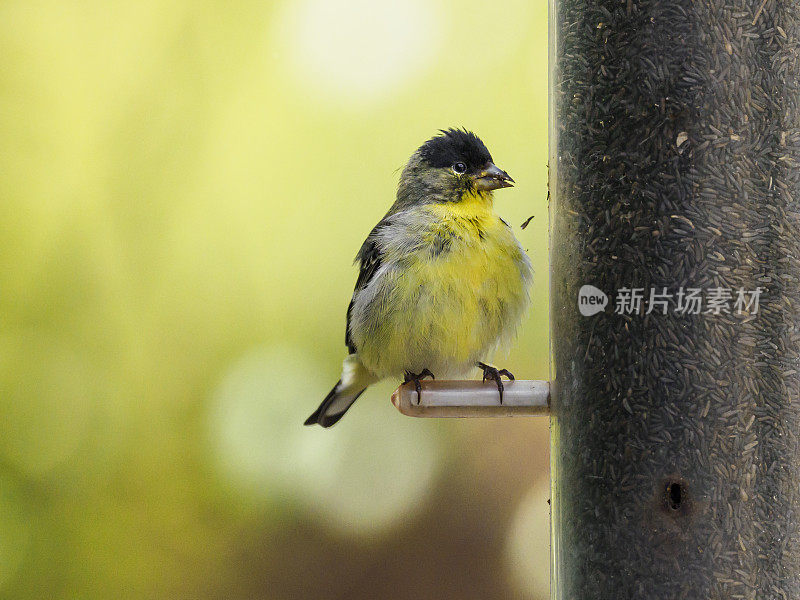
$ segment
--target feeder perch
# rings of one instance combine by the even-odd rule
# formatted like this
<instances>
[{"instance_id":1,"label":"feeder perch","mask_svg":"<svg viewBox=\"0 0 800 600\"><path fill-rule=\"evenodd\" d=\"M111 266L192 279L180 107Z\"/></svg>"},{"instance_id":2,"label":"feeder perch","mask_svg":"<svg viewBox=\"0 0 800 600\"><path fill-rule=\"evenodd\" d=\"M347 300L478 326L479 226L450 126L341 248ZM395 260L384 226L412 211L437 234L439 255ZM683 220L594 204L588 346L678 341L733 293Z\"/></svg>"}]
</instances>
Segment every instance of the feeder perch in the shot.
<instances>
[{"instance_id":1,"label":"feeder perch","mask_svg":"<svg viewBox=\"0 0 800 600\"><path fill-rule=\"evenodd\" d=\"M497 385L493 382L467 381L427 381L421 381L421 395L419 399L413 383L402 384L392 395L392 402L402 414L415 417L503 417L546 415L549 409L549 383L545 381L531 380L504 381L503 401L501 405Z\"/></svg>"}]
</instances>

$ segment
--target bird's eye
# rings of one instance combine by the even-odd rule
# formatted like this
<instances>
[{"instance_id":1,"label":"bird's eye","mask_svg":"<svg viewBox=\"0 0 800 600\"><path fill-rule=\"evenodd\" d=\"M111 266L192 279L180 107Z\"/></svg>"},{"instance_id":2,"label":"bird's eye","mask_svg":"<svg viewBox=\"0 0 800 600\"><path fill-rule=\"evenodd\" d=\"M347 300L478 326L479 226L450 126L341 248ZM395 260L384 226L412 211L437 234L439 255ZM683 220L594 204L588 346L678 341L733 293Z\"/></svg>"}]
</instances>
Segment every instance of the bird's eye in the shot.
<instances>
[{"instance_id":1,"label":"bird's eye","mask_svg":"<svg viewBox=\"0 0 800 600\"><path fill-rule=\"evenodd\" d=\"M465 163L461 162L458 162L453 165L453 171L457 174L463 174L466 172L467 168Z\"/></svg>"}]
</instances>

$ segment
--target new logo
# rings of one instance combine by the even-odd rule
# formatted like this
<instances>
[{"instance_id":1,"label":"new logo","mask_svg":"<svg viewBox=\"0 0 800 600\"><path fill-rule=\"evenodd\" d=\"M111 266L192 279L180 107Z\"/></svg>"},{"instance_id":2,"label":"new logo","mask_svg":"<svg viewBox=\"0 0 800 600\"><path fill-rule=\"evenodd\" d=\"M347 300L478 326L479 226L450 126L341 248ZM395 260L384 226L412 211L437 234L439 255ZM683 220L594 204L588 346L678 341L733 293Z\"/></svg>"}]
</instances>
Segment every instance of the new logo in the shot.
<instances>
[{"instance_id":1,"label":"new logo","mask_svg":"<svg viewBox=\"0 0 800 600\"><path fill-rule=\"evenodd\" d=\"M591 285L585 285L580 288L578 295L578 306L580 313L584 316L591 316L603 311L608 303L608 296L601 290Z\"/></svg>"}]
</instances>

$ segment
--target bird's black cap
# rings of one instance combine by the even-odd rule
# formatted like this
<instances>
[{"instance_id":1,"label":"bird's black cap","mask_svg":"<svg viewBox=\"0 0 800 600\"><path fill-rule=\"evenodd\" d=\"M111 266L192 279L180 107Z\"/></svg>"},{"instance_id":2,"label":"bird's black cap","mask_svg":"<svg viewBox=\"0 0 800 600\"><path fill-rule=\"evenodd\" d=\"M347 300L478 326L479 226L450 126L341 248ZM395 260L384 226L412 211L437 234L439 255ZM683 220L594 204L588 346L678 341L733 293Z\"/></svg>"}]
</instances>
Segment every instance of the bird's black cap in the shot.
<instances>
[{"instance_id":1,"label":"bird's black cap","mask_svg":"<svg viewBox=\"0 0 800 600\"><path fill-rule=\"evenodd\" d=\"M452 129L440 130L442 134L432 138L420 147L419 152L420 157L433 167L449 167L458 162L465 163L469 171L475 171L484 167L487 163L492 162L492 158L486 146L477 135L465 129Z\"/></svg>"}]
</instances>

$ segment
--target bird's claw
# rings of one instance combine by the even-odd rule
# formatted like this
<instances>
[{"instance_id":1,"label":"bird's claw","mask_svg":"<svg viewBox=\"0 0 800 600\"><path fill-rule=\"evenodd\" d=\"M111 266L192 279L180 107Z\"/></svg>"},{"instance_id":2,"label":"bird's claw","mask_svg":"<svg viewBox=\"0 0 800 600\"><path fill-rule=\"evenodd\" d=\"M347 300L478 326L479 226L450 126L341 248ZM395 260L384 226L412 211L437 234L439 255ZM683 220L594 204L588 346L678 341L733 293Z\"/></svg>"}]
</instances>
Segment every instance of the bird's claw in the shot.
<instances>
[{"instance_id":1,"label":"bird's claw","mask_svg":"<svg viewBox=\"0 0 800 600\"><path fill-rule=\"evenodd\" d=\"M435 380L435 376L429 369L425 368L419 374L415 374L409 371L406 371L404 377L404 384L410 382L414 382L415 389L417 393L418 399L417 405L419 405L421 401L421 380L428 376Z\"/></svg>"},{"instance_id":2,"label":"bird's claw","mask_svg":"<svg viewBox=\"0 0 800 600\"><path fill-rule=\"evenodd\" d=\"M506 369L496 369L496 368L481 362L479 362L477 366L483 371L483 377L482 381L492 380L496 382L497 387L500 399L500 403L502 406L504 387L502 381L502 376L506 376L509 380L513 381L515 379L513 374Z\"/></svg>"}]
</instances>

